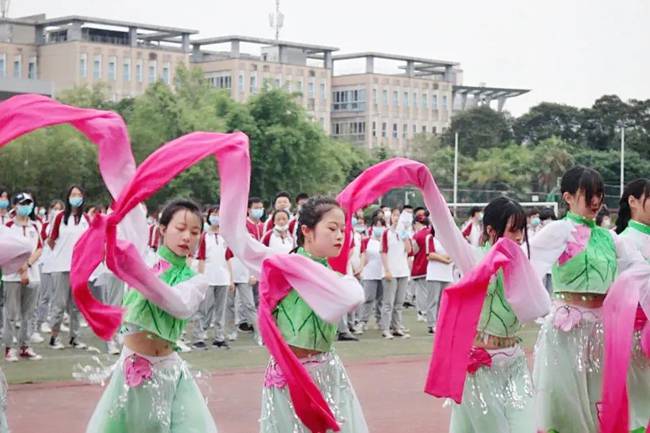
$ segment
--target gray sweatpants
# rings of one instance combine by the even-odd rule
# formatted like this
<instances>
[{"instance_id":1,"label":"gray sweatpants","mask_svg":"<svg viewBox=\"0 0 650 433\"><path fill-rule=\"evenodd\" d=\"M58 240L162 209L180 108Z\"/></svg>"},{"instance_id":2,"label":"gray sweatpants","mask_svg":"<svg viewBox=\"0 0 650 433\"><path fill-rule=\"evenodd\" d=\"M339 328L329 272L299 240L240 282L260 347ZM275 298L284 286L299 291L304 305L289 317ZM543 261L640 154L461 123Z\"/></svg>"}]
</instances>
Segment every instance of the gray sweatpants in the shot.
<instances>
[{"instance_id":1,"label":"gray sweatpants","mask_svg":"<svg viewBox=\"0 0 650 433\"><path fill-rule=\"evenodd\" d=\"M236 325L245 322L256 328L256 311L253 292L251 285L246 283L235 283L235 288L234 292L229 290L226 304L225 323L226 333L231 334L236 331Z\"/></svg>"},{"instance_id":2,"label":"gray sweatpants","mask_svg":"<svg viewBox=\"0 0 650 433\"><path fill-rule=\"evenodd\" d=\"M359 320L364 323L368 323L370 315L374 310L374 316L377 324L381 324L381 311L380 307L383 296L383 287L382 280L362 280L362 284L365 294L365 300L360 309L360 316Z\"/></svg>"},{"instance_id":3,"label":"gray sweatpants","mask_svg":"<svg viewBox=\"0 0 650 433\"><path fill-rule=\"evenodd\" d=\"M41 324L48 322L50 314L50 309L53 291L51 273L41 273L40 276L41 281L37 304L35 311L35 330L39 331Z\"/></svg>"},{"instance_id":4,"label":"gray sweatpants","mask_svg":"<svg viewBox=\"0 0 650 433\"><path fill-rule=\"evenodd\" d=\"M439 307L439 303L442 292L450 283L449 282L433 281L426 281L425 287L426 287L425 309L423 310L426 314L427 327L435 328Z\"/></svg>"},{"instance_id":5,"label":"gray sweatpants","mask_svg":"<svg viewBox=\"0 0 650 433\"><path fill-rule=\"evenodd\" d=\"M13 347L13 338L17 331L16 326L20 320L20 330L18 334L18 347L29 346L29 341L32 331L30 322L33 315L37 300L39 283L37 282L31 282L27 285L23 285L19 282L4 282L4 325L3 338L5 347Z\"/></svg>"},{"instance_id":6,"label":"gray sweatpants","mask_svg":"<svg viewBox=\"0 0 650 433\"><path fill-rule=\"evenodd\" d=\"M215 339L221 341L225 340L224 330L225 328L225 321L226 305L229 286L210 286L203 301L201 303L197 312L194 317L193 330L192 337L194 342L207 340L207 331L211 328L214 319L215 335Z\"/></svg>"},{"instance_id":7,"label":"gray sweatpants","mask_svg":"<svg viewBox=\"0 0 650 433\"><path fill-rule=\"evenodd\" d=\"M426 310L426 302L428 289L427 288L427 283L426 278L423 277L419 278L410 280L410 284L413 288L415 295L415 301L416 309L418 313L424 313Z\"/></svg>"},{"instance_id":8,"label":"gray sweatpants","mask_svg":"<svg viewBox=\"0 0 650 433\"><path fill-rule=\"evenodd\" d=\"M53 295L51 307L51 325L52 331L58 334L63 320L64 314L67 310L70 320L70 338L76 338L79 336L80 324L79 312L72 295L69 280L69 272L54 272L51 274L53 286Z\"/></svg>"},{"instance_id":9,"label":"gray sweatpants","mask_svg":"<svg viewBox=\"0 0 650 433\"><path fill-rule=\"evenodd\" d=\"M390 281L383 279L383 296L381 310L381 320L380 327L382 331L399 330L402 328L402 312L408 284L408 277L393 277Z\"/></svg>"}]
</instances>

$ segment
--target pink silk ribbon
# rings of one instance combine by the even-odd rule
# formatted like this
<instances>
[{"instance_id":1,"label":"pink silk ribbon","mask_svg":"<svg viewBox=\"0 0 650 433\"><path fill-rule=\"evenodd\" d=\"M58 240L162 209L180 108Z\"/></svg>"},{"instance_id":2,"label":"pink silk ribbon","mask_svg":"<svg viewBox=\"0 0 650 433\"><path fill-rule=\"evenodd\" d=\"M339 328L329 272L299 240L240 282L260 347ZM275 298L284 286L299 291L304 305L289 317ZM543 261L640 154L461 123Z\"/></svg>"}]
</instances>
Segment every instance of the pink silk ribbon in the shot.
<instances>
[{"instance_id":1,"label":"pink silk ribbon","mask_svg":"<svg viewBox=\"0 0 650 433\"><path fill-rule=\"evenodd\" d=\"M92 142L98 146L99 166L108 189L113 197L117 196L126 182L135 171L135 161L132 154L126 126L120 116L112 112L68 106L41 95L26 94L16 96L0 103L0 148L17 138L40 128L62 124L69 124L81 132ZM17 269L31 255L31 246L29 253L18 252L27 247L7 233L0 233L0 263L4 262L5 273Z\"/></svg>"},{"instance_id":2,"label":"pink silk ribbon","mask_svg":"<svg viewBox=\"0 0 650 433\"><path fill-rule=\"evenodd\" d=\"M600 420L601 426L601 433L629 433L629 404L627 388L627 376L631 357L633 337L638 306L640 302L646 314L650 313L650 305L643 305L643 294L647 296L650 279L650 268L645 265L635 265L621 274L610 288L604 302L602 311L605 337L605 342L601 407L602 409ZM647 347L650 327L646 322L642 334L642 346Z\"/></svg>"}]
</instances>

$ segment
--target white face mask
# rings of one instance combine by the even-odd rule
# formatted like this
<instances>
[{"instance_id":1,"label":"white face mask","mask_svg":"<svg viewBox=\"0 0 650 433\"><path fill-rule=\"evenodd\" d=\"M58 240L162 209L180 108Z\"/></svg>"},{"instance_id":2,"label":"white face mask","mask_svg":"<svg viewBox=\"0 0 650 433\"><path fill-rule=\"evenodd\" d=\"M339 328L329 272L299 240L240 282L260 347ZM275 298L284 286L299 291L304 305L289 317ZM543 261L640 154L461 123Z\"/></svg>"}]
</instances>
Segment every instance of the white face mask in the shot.
<instances>
[{"instance_id":1,"label":"white face mask","mask_svg":"<svg viewBox=\"0 0 650 433\"><path fill-rule=\"evenodd\" d=\"M286 232L288 229L288 225L280 225L282 226L276 225L275 228L278 232Z\"/></svg>"}]
</instances>

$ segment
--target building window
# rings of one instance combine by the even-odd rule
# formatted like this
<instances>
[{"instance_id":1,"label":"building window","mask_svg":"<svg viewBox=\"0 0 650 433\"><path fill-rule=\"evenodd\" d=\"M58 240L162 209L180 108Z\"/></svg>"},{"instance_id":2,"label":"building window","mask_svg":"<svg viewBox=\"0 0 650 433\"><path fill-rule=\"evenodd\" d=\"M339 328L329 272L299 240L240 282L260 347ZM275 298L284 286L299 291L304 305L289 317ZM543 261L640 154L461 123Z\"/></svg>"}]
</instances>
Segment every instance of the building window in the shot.
<instances>
[{"instance_id":1,"label":"building window","mask_svg":"<svg viewBox=\"0 0 650 433\"><path fill-rule=\"evenodd\" d=\"M274 86L276 89L281 87L281 82L280 78L275 78L274 81Z\"/></svg>"},{"instance_id":2,"label":"building window","mask_svg":"<svg viewBox=\"0 0 650 433\"><path fill-rule=\"evenodd\" d=\"M395 139L399 138L398 137L398 126L395 122L393 125L392 136Z\"/></svg>"},{"instance_id":3,"label":"building window","mask_svg":"<svg viewBox=\"0 0 650 433\"><path fill-rule=\"evenodd\" d=\"M407 92L403 92L403 106L406 108L410 107L409 106L409 93Z\"/></svg>"},{"instance_id":4,"label":"building window","mask_svg":"<svg viewBox=\"0 0 650 433\"><path fill-rule=\"evenodd\" d=\"M386 122L382 122L382 137L385 138L386 138L387 134L387 124Z\"/></svg>"},{"instance_id":5,"label":"building window","mask_svg":"<svg viewBox=\"0 0 650 433\"><path fill-rule=\"evenodd\" d=\"M442 100L442 108L445 109L447 108L447 96L445 95L443 95Z\"/></svg>"},{"instance_id":6,"label":"building window","mask_svg":"<svg viewBox=\"0 0 650 433\"><path fill-rule=\"evenodd\" d=\"M257 79L256 75L252 75L251 74L250 79L249 93L254 94L258 93L257 92Z\"/></svg>"},{"instance_id":7,"label":"building window","mask_svg":"<svg viewBox=\"0 0 650 433\"><path fill-rule=\"evenodd\" d=\"M157 79L157 61L153 60L149 62L148 67L148 82L149 84L153 84Z\"/></svg>"},{"instance_id":8,"label":"building window","mask_svg":"<svg viewBox=\"0 0 650 433\"><path fill-rule=\"evenodd\" d=\"M21 78L22 74L22 59L21 55L18 55L14 57L13 70L13 77L16 78Z\"/></svg>"},{"instance_id":9,"label":"building window","mask_svg":"<svg viewBox=\"0 0 650 433\"><path fill-rule=\"evenodd\" d=\"M126 57L123 61L123 78L122 78L124 82L129 82L131 79L131 59L127 58Z\"/></svg>"},{"instance_id":10,"label":"building window","mask_svg":"<svg viewBox=\"0 0 650 433\"><path fill-rule=\"evenodd\" d=\"M79 65L79 69L80 77L83 78L87 78L87 54L83 53L84 54L80 54Z\"/></svg>"},{"instance_id":11,"label":"building window","mask_svg":"<svg viewBox=\"0 0 650 433\"><path fill-rule=\"evenodd\" d=\"M321 82L320 85L320 97L321 101L324 101L326 98L326 86L325 82Z\"/></svg>"},{"instance_id":12,"label":"building window","mask_svg":"<svg viewBox=\"0 0 650 433\"><path fill-rule=\"evenodd\" d=\"M418 93L414 93L416 92L412 93L412 103L414 108L417 108L418 103L417 94Z\"/></svg>"},{"instance_id":13,"label":"building window","mask_svg":"<svg viewBox=\"0 0 650 433\"><path fill-rule=\"evenodd\" d=\"M28 79L33 79L31 80L37 79L37 61L36 57L30 57L28 65Z\"/></svg>"},{"instance_id":14,"label":"building window","mask_svg":"<svg viewBox=\"0 0 650 433\"><path fill-rule=\"evenodd\" d=\"M408 126L405 122L405 124L403 124L402 138L406 139L407 138L408 130Z\"/></svg>"},{"instance_id":15,"label":"building window","mask_svg":"<svg viewBox=\"0 0 650 433\"><path fill-rule=\"evenodd\" d=\"M377 93L377 89L373 89L372 92L372 101L374 106L376 107L378 104Z\"/></svg>"},{"instance_id":16,"label":"building window","mask_svg":"<svg viewBox=\"0 0 650 433\"><path fill-rule=\"evenodd\" d=\"M6 75L6 56L3 52L1 55L0 53L0 78L4 78Z\"/></svg>"},{"instance_id":17,"label":"building window","mask_svg":"<svg viewBox=\"0 0 650 433\"><path fill-rule=\"evenodd\" d=\"M422 96L421 100L422 108L427 108L428 98L427 94L425 92Z\"/></svg>"},{"instance_id":18,"label":"building window","mask_svg":"<svg viewBox=\"0 0 650 433\"><path fill-rule=\"evenodd\" d=\"M432 104L431 108L434 110L437 110L438 108L438 106L437 95L433 95L432 98Z\"/></svg>"},{"instance_id":19,"label":"building window","mask_svg":"<svg viewBox=\"0 0 650 433\"><path fill-rule=\"evenodd\" d=\"M426 134L426 127L424 124L421 129L422 134Z\"/></svg>"},{"instance_id":20,"label":"building window","mask_svg":"<svg viewBox=\"0 0 650 433\"><path fill-rule=\"evenodd\" d=\"M375 137L377 136L376 126L376 122L374 120L372 123L372 136Z\"/></svg>"},{"instance_id":21,"label":"building window","mask_svg":"<svg viewBox=\"0 0 650 433\"><path fill-rule=\"evenodd\" d=\"M208 82L214 87L222 89L226 89L231 90L231 75L213 75L208 77Z\"/></svg>"},{"instance_id":22,"label":"building window","mask_svg":"<svg viewBox=\"0 0 650 433\"><path fill-rule=\"evenodd\" d=\"M413 124L413 129L412 127L413 132L413 136L414 138L416 134L417 136L417 128L415 124Z\"/></svg>"},{"instance_id":23,"label":"building window","mask_svg":"<svg viewBox=\"0 0 650 433\"><path fill-rule=\"evenodd\" d=\"M297 92L302 93L303 91L303 82L302 80L298 80L296 83L297 87Z\"/></svg>"},{"instance_id":24,"label":"building window","mask_svg":"<svg viewBox=\"0 0 650 433\"><path fill-rule=\"evenodd\" d=\"M388 107L388 90L383 90L382 93L383 105L384 107Z\"/></svg>"},{"instance_id":25,"label":"building window","mask_svg":"<svg viewBox=\"0 0 650 433\"><path fill-rule=\"evenodd\" d=\"M394 109L398 107L398 91L393 91L392 105Z\"/></svg>"},{"instance_id":26,"label":"building window","mask_svg":"<svg viewBox=\"0 0 650 433\"><path fill-rule=\"evenodd\" d=\"M101 68L102 70L102 56L97 54L94 58L93 69L93 79L96 80L100 80L102 77Z\"/></svg>"},{"instance_id":27,"label":"building window","mask_svg":"<svg viewBox=\"0 0 650 433\"><path fill-rule=\"evenodd\" d=\"M432 132L434 135L437 134L437 127L435 126L432 127Z\"/></svg>"},{"instance_id":28,"label":"building window","mask_svg":"<svg viewBox=\"0 0 650 433\"><path fill-rule=\"evenodd\" d=\"M308 97L310 98L314 98L315 89L314 88L314 82L312 81L311 80L308 84Z\"/></svg>"},{"instance_id":29,"label":"building window","mask_svg":"<svg viewBox=\"0 0 650 433\"><path fill-rule=\"evenodd\" d=\"M363 141L365 138L365 121L354 121L350 122L337 122L333 124L333 136L339 138L345 138L352 141Z\"/></svg>"},{"instance_id":30,"label":"building window","mask_svg":"<svg viewBox=\"0 0 650 433\"><path fill-rule=\"evenodd\" d=\"M170 72L170 66L169 62L167 62L163 64L162 77L163 82L164 82L169 85L171 81Z\"/></svg>"},{"instance_id":31,"label":"building window","mask_svg":"<svg viewBox=\"0 0 650 433\"><path fill-rule=\"evenodd\" d=\"M333 92L333 111L365 111L366 107L366 93L365 89L355 89L351 90L342 90Z\"/></svg>"},{"instance_id":32,"label":"building window","mask_svg":"<svg viewBox=\"0 0 650 433\"><path fill-rule=\"evenodd\" d=\"M244 76L243 74L239 74L238 79L238 91L241 93L245 92L244 91Z\"/></svg>"},{"instance_id":33,"label":"building window","mask_svg":"<svg viewBox=\"0 0 650 433\"><path fill-rule=\"evenodd\" d=\"M139 83L143 82L143 65L141 60L139 60L136 65L136 78Z\"/></svg>"},{"instance_id":34,"label":"building window","mask_svg":"<svg viewBox=\"0 0 650 433\"><path fill-rule=\"evenodd\" d=\"M116 79L116 57L112 56L113 57L109 57L108 64L107 77L109 81L115 81Z\"/></svg>"}]
</instances>

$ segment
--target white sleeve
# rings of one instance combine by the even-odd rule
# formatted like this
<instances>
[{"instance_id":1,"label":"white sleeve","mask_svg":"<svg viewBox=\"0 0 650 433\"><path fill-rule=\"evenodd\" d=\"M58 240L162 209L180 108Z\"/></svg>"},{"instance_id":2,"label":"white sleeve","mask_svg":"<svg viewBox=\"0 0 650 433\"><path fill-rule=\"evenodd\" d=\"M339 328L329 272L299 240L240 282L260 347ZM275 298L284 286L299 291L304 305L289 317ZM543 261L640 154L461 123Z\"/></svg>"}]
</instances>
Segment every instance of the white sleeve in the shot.
<instances>
[{"instance_id":1,"label":"white sleeve","mask_svg":"<svg viewBox=\"0 0 650 433\"><path fill-rule=\"evenodd\" d=\"M198 310L200 304L205 298L209 285L207 277L203 274L198 274L193 277L181 283L171 286L167 286L166 291L165 305L159 305L159 307L174 316L181 319L190 319Z\"/></svg>"},{"instance_id":2,"label":"white sleeve","mask_svg":"<svg viewBox=\"0 0 650 433\"><path fill-rule=\"evenodd\" d=\"M632 239L617 235L616 233L610 231L615 244L617 256L617 265L619 274L630 268L632 265L639 264L646 264L647 262L639 250L634 244Z\"/></svg>"},{"instance_id":3,"label":"white sleeve","mask_svg":"<svg viewBox=\"0 0 650 433\"><path fill-rule=\"evenodd\" d=\"M550 271L554 263L555 264L566 248L567 243L571 237L571 233L574 228L574 224L567 220L559 220L551 223L546 226L535 235L533 239L529 240L530 254L530 260L532 265L540 279L543 279ZM521 246L525 249L525 245Z\"/></svg>"}]
</instances>

